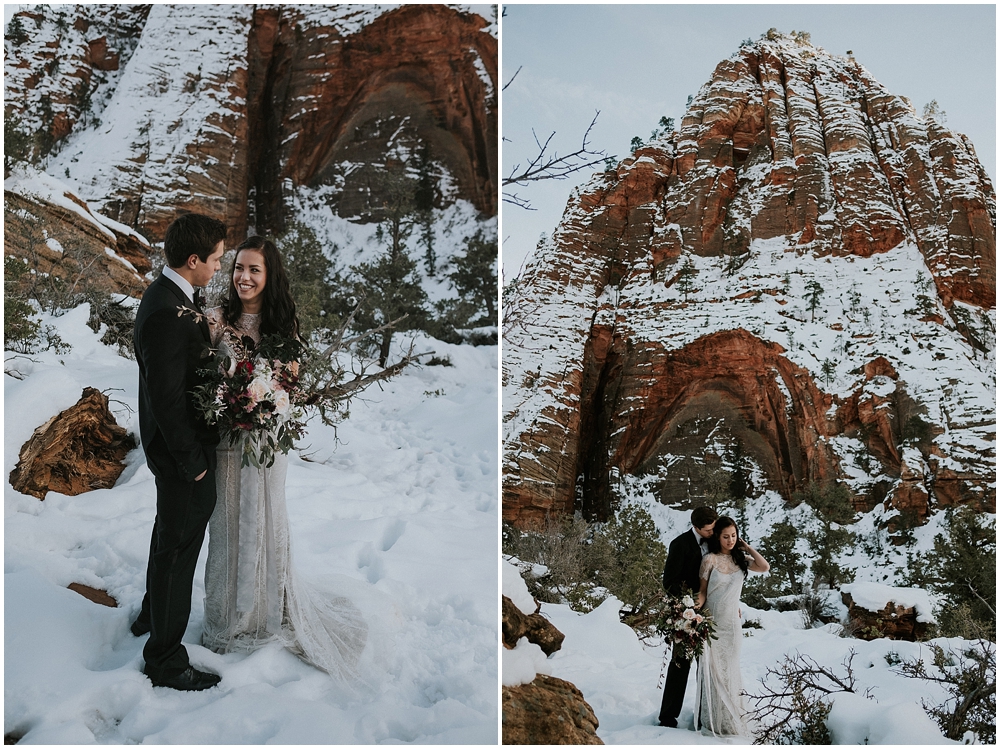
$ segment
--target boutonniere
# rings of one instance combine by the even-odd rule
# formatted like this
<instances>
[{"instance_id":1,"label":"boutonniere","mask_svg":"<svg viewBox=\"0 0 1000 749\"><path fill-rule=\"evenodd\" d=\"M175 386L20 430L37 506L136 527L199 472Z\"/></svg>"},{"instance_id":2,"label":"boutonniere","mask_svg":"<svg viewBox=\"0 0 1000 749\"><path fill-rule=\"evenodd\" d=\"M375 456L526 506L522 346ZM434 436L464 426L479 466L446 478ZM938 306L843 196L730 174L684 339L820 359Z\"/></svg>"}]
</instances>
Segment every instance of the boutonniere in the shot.
<instances>
[{"instance_id":1,"label":"boutonniere","mask_svg":"<svg viewBox=\"0 0 1000 749\"><path fill-rule=\"evenodd\" d=\"M178 305L177 308L178 312L176 316L181 317L187 314L193 317L194 321L199 325L205 317L205 315L198 311L182 305Z\"/></svg>"}]
</instances>

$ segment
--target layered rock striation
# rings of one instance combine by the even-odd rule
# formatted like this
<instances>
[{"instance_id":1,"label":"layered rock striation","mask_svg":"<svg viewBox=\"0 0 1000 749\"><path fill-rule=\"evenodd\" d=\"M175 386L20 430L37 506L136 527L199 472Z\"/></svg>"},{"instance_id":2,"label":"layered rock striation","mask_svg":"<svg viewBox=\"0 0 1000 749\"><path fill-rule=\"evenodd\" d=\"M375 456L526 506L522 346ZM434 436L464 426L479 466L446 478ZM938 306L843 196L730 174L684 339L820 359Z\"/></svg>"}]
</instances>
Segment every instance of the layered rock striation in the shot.
<instances>
[{"instance_id":1,"label":"layered rock striation","mask_svg":"<svg viewBox=\"0 0 1000 749\"><path fill-rule=\"evenodd\" d=\"M995 507L994 457L995 349L995 198L992 186L967 139L915 114L908 102L887 92L859 63L773 33L725 60L691 103L680 129L636 151L612 170L597 174L571 196L561 223L530 259L510 300L504 352L504 519L526 527L578 509L591 518L606 519L622 476L660 476L663 502L694 502L675 479L683 461L710 462L735 449L761 467L767 486L789 499L812 484L847 483L861 511L879 504L918 520L938 506L969 502L990 511Z\"/></svg>"},{"instance_id":2,"label":"layered rock striation","mask_svg":"<svg viewBox=\"0 0 1000 749\"><path fill-rule=\"evenodd\" d=\"M177 211L199 211L225 220L235 241L246 236L248 227L279 232L291 216L297 187L325 187L324 198L340 216L372 220L384 198L378 176L394 160L425 181L426 203L442 205L464 198L486 216L496 215L497 129L497 39L480 16L445 6L323 6L155 5L113 6L42 6L14 17L30 33L6 40L6 103L28 131L40 133L41 152L54 152L48 169L73 181L82 196L103 213L158 242Z\"/></svg>"}]
</instances>

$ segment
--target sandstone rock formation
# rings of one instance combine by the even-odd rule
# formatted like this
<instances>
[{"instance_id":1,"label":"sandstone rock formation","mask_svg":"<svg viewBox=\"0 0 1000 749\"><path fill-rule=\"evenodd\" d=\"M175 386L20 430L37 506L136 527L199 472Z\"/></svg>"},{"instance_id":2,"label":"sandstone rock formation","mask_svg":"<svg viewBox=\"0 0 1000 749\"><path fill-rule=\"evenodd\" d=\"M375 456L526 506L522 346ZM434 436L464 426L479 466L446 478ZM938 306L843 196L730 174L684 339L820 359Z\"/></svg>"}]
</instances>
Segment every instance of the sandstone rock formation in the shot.
<instances>
[{"instance_id":1,"label":"sandstone rock formation","mask_svg":"<svg viewBox=\"0 0 1000 749\"><path fill-rule=\"evenodd\" d=\"M84 388L81 399L75 405L55 416L35 430L31 437L21 448L18 462L8 478L15 490L43 500L50 490L67 495L76 495L95 489L112 487L124 469L122 462L127 453L136 447L134 437L117 424L108 407L108 398L95 388Z\"/></svg>"},{"instance_id":2,"label":"sandstone rock formation","mask_svg":"<svg viewBox=\"0 0 1000 749\"><path fill-rule=\"evenodd\" d=\"M911 641L916 641L923 638L927 630L927 623L917 621L918 616L915 607L905 607L890 600L882 611L872 612L856 604L849 593L842 593L843 602L848 608L850 620L856 629L856 638L867 640L882 638Z\"/></svg>"},{"instance_id":3,"label":"sandstone rock formation","mask_svg":"<svg viewBox=\"0 0 1000 749\"><path fill-rule=\"evenodd\" d=\"M93 124L108 92L115 85L137 44L151 5L39 5L29 10L26 6L13 16L5 38L5 113L17 117L19 129L32 136L32 151L42 157L78 126Z\"/></svg>"},{"instance_id":4,"label":"sandstone rock formation","mask_svg":"<svg viewBox=\"0 0 1000 749\"><path fill-rule=\"evenodd\" d=\"M595 734L599 723L593 711L584 699L582 694L573 684L558 678L540 674L531 683L513 687L503 686L502 691L502 741L504 745L561 744L604 744Z\"/></svg>"},{"instance_id":5,"label":"sandstone rock formation","mask_svg":"<svg viewBox=\"0 0 1000 749\"><path fill-rule=\"evenodd\" d=\"M860 511L881 503L918 521L938 506L967 502L990 512L995 508L994 456L995 352L995 196L988 178L967 139L915 114L908 102L887 92L854 58L840 58L788 37L772 33L722 62L691 104L679 131L663 136L574 191L560 224L529 260L509 308L504 353L504 518L521 526L544 523L546 517L581 510L587 518L606 519L624 475L654 482L660 500L683 506L698 501L681 466L715 462L737 447L763 471L767 486L789 499L811 483L846 482Z\"/></svg>"},{"instance_id":6,"label":"sandstone rock formation","mask_svg":"<svg viewBox=\"0 0 1000 749\"><path fill-rule=\"evenodd\" d=\"M464 197L486 216L497 215L497 40L481 17L445 6L409 5L386 11L377 6L326 6L157 5L151 6L41 6L14 16L30 34L7 42L6 100L27 127L39 133L46 150L65 139L49 168L74 180L87 200L103 213L157 241L178 211L204 212L226 221L234 241L243 240L249 227L279 232L293 211L297 187L323 188L321 199L341 215L371 219L381 204L377 176L389 161L406 159L411 172L421 171L427 200L441 205Z\"/></svg>"},{"instance_id":7,"label":"sandstone rock formation","mask_svg":"<svg viewBox=\"0 0 1000 749\"><path fill-rule=\"evenodd\" d=\"M522 637L539 646L547 657L560 649L565 636L547 619L538 612L528 615L524 614L507 596L502 596L502 635L504 646L509 649L513 649Z\"/></svg>"},{"instance_id":8,"label":"sandstone rock formation","mask_svg":"<svg viewBox=\"0 0 1000 749\"><path fill-rule=\"evenodd\" d=\"M90 290L139 296L148 283L146 276L152 269L149 245L141 235L111 219L90 210L86 203L44 174L25 169L5 181L4 255L25 261L31 272L25 281L30 282L49 275L62 279L68 291L83 292Z\"/></svg>"}]
</instances>

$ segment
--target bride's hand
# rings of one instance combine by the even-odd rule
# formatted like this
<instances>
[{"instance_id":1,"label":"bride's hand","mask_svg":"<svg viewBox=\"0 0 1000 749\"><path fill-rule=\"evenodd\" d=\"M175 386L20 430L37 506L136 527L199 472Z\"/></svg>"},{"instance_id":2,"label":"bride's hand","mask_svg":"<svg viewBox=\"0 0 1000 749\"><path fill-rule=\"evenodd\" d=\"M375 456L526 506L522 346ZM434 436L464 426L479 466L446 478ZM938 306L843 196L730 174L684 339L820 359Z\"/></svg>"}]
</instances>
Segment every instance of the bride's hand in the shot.
<instances>
[{"instance_id":1,"label":"bride's hand","mask_svg":"<svg viewBox=\"0 0 1000 749\"><path fill-rule=\"evenodd\" d=\"M695 606L696 609L701 609L705 602L705 595L699 592Z\"/></svg>"}]
</instances>

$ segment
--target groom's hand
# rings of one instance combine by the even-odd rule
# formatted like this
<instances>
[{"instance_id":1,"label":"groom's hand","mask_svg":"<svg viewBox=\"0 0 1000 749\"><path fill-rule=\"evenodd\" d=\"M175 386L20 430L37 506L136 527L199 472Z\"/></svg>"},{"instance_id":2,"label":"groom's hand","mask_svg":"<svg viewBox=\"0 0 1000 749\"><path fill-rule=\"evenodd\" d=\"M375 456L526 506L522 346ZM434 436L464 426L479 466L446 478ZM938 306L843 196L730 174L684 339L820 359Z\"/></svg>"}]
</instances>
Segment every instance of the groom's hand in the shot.
<instances>
[{"instance_id":1,"label":"groom's hand","mask_svg":"<svg viewBox=\"0 0 1000 749\"><path fill-rule=\"evenodd\" d=\"M207 473L207 469L203 471L195 478L195 482L202 480Z\"/></svg>"}]
</instances>

